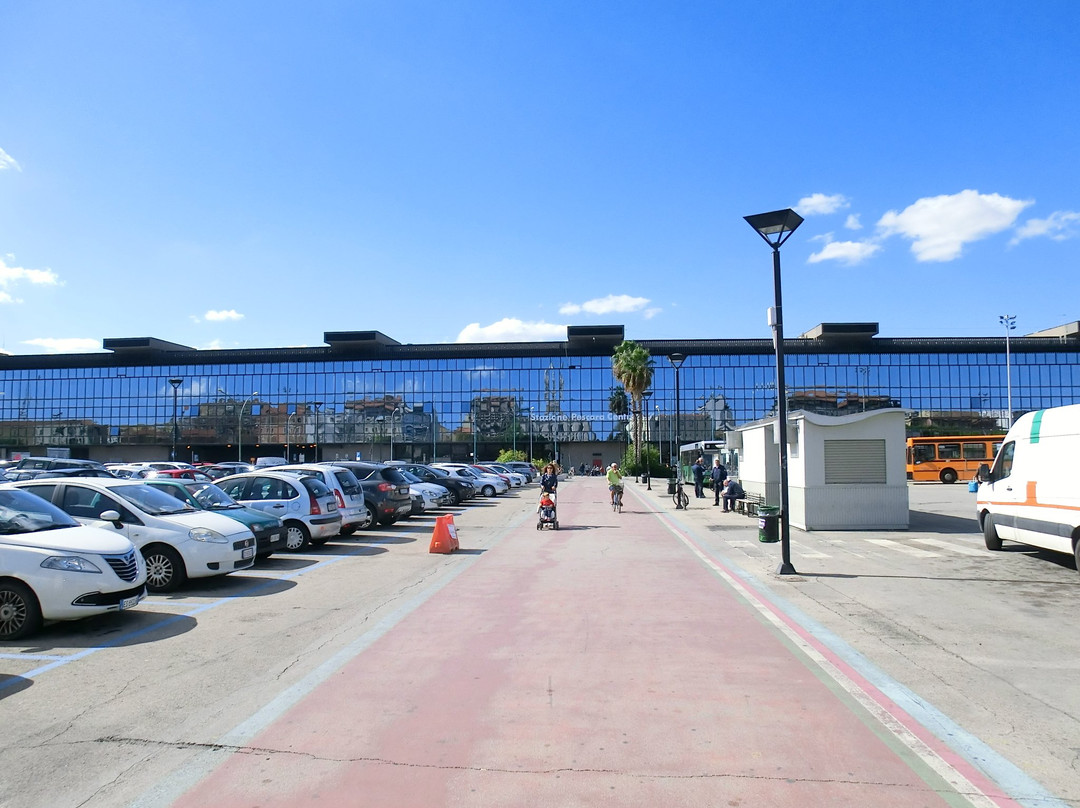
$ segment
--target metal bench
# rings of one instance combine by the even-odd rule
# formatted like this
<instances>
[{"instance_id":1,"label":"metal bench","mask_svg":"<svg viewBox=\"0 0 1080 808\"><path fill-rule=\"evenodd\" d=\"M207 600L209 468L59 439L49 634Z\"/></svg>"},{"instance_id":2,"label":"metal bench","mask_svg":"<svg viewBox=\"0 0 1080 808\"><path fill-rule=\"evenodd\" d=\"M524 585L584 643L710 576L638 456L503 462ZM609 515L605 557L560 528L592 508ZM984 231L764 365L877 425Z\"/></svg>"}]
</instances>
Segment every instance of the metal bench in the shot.
<instances>
[{"instance_id":1,"label":"metal bench","mask_svg":"<svg viewBox=\"0 0 1080 808\"><path fill-rule=\"evenodd\" d=\"M747 493L744 498L735 501L734 503L736 512L752 517L757 515L758 507L766 503L763 496L757 494Z\"/></svg>"}]
</instances>

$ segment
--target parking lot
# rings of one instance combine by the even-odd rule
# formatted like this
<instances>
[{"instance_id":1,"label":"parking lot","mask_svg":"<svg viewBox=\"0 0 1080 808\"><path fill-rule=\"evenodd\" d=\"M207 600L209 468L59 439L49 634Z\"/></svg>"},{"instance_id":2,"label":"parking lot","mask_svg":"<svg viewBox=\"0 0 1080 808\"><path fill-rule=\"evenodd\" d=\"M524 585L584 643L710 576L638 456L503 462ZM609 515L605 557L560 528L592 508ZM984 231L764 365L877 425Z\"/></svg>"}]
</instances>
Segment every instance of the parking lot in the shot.
<instances>
[{"instance_id":1,"label":"parking lot","mask_svg":"<svg viewBox=\"0 0 1080 808\"><path fill-rule=\"evenodd\" d=\"M339 538L301 554L280 554L228 577L189 582L180 592L151 596L132 612L49 626L25 645L0 645L0 724L4 727L0 806L165 805L192 786L194 759L244 748L254 721L271 721L319 682L333 684L338 671L474 565L508 536L531 542L596 540L590 525L574 524L569 510L559 515L565 531L536 533L534 487L453 510L463 549L449 556L428 554L435 516L418 516L390 528ZM1074 685L1080 668L1080 644L1067 621L1076 608L1080 578L1069 559L1014 546L990 554L970 517L971 497L962 486L911 484L912 524L909 532L793 534L792 557L799 576L775 576L779 546L757 542L757 521L692 502L689 510L677 516L661 490L630 484L624 517L643 519L651 540L693 549L800 620L816 635L835 638L835 653L853 665L868 664L896 700L913 694L942 732L957 728L970 753L998 755L987 764L1000 772L1014 765L1016 787L1050 805L1080 804L1076 775L1080 698ZM563 482L586 498L605 496L602 479ZM439 617L448 633L468 635L450 605ZM355 682L343 680L342 704L354 697Z\"/></svg>"}]
</instances>

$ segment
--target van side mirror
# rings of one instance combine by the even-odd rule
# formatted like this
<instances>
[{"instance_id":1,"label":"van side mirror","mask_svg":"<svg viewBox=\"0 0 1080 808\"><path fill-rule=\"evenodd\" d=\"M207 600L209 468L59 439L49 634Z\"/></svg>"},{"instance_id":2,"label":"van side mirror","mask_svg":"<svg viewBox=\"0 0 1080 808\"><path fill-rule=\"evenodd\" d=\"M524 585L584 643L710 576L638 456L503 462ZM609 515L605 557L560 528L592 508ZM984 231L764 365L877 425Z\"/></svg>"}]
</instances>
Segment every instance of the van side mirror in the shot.
<instances>
[{"instance_id":1,"label":"van side mirror","mask_svg":"<svg viewBox=\"0 0 1080 808\"><path fill-rule=\"evenodd\" d=\"M980 482L988 482L990 479L990 469L989 465L984 463L979 465L976 474L976 479Z\"/></svg>"},{"instance_id":2,"label":"van side mirror","mask_svg":"<svg viewBox=\"0 0 1080 808\"><path fill-rule=\"evenodd\" d=\"M122 529L122 524L119 512L115 510L106 510L101 513L99 518L104 521L112 522L116 529Z\"/></svg>"}]
</instances>

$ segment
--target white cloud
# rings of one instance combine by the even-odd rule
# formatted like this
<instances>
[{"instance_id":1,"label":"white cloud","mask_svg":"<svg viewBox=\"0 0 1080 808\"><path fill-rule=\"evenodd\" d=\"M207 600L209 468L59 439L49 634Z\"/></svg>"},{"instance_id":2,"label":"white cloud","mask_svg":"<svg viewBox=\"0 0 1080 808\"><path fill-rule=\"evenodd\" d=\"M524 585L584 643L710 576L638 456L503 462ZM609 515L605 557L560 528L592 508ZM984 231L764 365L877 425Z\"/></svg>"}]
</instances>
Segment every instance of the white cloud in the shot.
<instances>
[{"instance_id":1,"label":"white cloud","mask_svg":"<svg viewBox=\"0 0 1080 808\"><path fill-rule=\"evenodd\" d=\"M851 230L857 230L862 229L862 225L860 221L860 214L850 214L845 221L844 228Z\"/></svg>"},{"instance_id":2,"label":"white cloud","mask_svg":"<svg viewBox=\"0 0 1080 808\"><path fill-rule=\"evenodd\" d=\"M1 148L0 149L0 171L11 169L18 171L21 171L21 166Z\"/></svg>"},{"instance_id":3,"label":"white cloud","mask_svg":"<svg viewBox=\"0 0 1080 808\"><path fill-rule=\"evenodd\" d=\"M5 259L13 261L15 257L8 255L0 259L0 288L22 281L40 285L61 285L57 275L50 269L31 269L15 266L9 266Z\"/></svg>"},{"instance_id":4,"label":"white cloud","mask_svg":"<svg viewBox=\"0 0 1080 808\"><path fill-rule=\"evenodd\" d=\"M22 300L13 298L10 294L6 292L0 291L0 304L7 303L22 303Z\"/></svg>"},{"instance_id":5,"label":"white cloud","mask_svg":"<svg viewBox=\"0 0 1080 808\"><path fill-rule=\"evenodd\" d=\"M976 241L1011 227L1022 210L1032 204L1034 200L1016 200L996 194L981 194L974 190L965 190L956 194L922 198L900 212L889 211L877 223L881 236L899 234L913 241L911 249L918 261L949 261L959 257L965 244Z\"/></svg>"},{"instance_id":6,"label":"white cloud","mask_svg":"<svg viewBox=\"0 0 1080 808\"><path fill-rule=\"evenodd\" d=\"M820 193L816 193L800 199L794 208L803 216L823 215L833 213L838 210L849 207L849 200L844 196L839 194L833 195L827 195Z\"/></svg>"},{"instance_id":7,"label":"white cloud","mask_svg":"<svg viewBox=\"0 0 1080 808\"><path fill-rule=\"evenodd\" d=\"M541 322L527 322L514 318L506 318L487 326L482 326L478 323L469 324L459 334L455 342L462 343L478 343L563 340L566 336L566 325Z\"/></svg>"},{"instance_id":8,"label":"white cloud","mask_svg":"<svg viewBox=\"0 0 1080 808\"><path fill-rule=\"evenodd\" d=\"M642 312L645 319L651 319L662 312L662 308L658 307L654 307L646 309Z\"/></svg>"},{"instance_id":9,"label":"white cloud","mask_svg":"<svg viewBox=\"0 0 1080 808\"><path fill-rule=\"evenodd\" d=\"M1045 236L1056 241L1062 241L1076 236L1080 230L1080 213L1071 211L1057 211L1044 219L1030 219L1017 229L1015 237L1009 243L1014 245L1025 239L1041 236Z\"/></svg>"},{"instance_id":10,"label":"white cloud","mask_svg":"<svg viewBox=\"0 0 1080 808\"><path fill-rule=\"evenodd\" d=\"M579 304L575 303L567 303L562 305L559 310L559 314L574 315L583 312L594 314L627 313L641 310L647 306L650 300L642 297L632 297L628 295L609 295L603 298L592 299Z\"/></svg>"},{"instance_id":11,"label":"white cloud","mask_svg":"<svg viewBox=\"0 0 1080 808\"><path fill-rule=\"evenodd\" d=\"M234 310L209 310L204 314L204 318L208 321L216 322L225 321L237 321L243 319L244 315L239 313Z\"/></svg>"},{"instance_id":12,"label":"white cloud","mask_svg":"<svg viewBox=\"0 0 1080 808\"><path fill-rule=\"evenodd\" d=\"M38 338L23 341L23 344L44 348L50 353L78 353L103 350L100 340L81 338Z\"/></svg>"},{"instance_id":13,"label":"white cloud","mask_svg":"<svg viewBox=\"0 0 1080 808\"><path fill-rule=\"evenodd\" d=\"M811 255L808 259L808 263L818 263L823 261L834 260L850 265L858 264L875 254L881 249L881 245L868 241L829 241L820 251Z\"/></svg>"}]
</instances>

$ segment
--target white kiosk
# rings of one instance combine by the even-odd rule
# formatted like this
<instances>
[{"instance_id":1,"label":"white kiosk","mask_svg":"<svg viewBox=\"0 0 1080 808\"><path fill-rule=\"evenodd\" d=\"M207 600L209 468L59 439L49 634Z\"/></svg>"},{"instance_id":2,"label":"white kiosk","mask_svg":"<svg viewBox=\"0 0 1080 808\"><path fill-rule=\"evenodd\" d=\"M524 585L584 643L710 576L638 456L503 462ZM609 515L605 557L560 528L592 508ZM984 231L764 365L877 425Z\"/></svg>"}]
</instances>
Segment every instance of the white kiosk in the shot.
<instances>
[{"instance_id":1,"label":"white kiosk","mask_svg":"<svg viewBox=\"0 0 1080 808\"><path fill-rule=\"evenodd\" d=\"M788 476L790 525L803 530L829 530L862 529L896 530L909 528L909 507L905 460L906 444L906 411L897 407L837 416L800 410L788 413ZM780 505L780 472L775 417L744 425L732 433L738 442L740 482L746 491L763 496L768 505Z\"/></svg>"}]
</instances>

